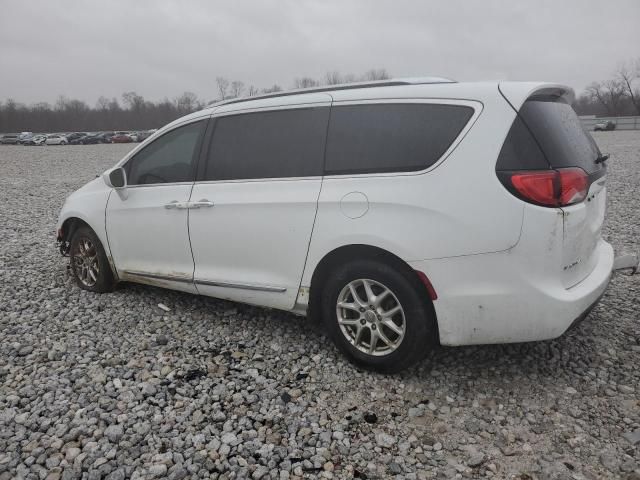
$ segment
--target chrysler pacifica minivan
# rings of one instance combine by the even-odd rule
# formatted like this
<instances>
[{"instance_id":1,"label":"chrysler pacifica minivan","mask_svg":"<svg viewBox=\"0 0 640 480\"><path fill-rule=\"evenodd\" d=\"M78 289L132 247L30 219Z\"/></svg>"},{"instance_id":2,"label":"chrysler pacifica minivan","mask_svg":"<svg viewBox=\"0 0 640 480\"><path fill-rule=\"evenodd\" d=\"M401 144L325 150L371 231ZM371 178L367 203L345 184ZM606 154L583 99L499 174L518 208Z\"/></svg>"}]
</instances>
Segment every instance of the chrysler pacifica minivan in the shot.
<instances>
[{"instance_id":1,"label":"chrysler pacifica minivan","mask_svg":"<svg viewBox=\"0 0 640 480\"><path fill-rule=\"evenodd\" d=\"M58 239L81 289L107 293L120 281L143 283L315 316L323 321L337 346L355 363L385 372L400 370L422 358L435 344L456 345L533 341L555 338L588 312L607 288L614 258L612 247L601 238L606 192L606 164L593 139L584 131L571 106L572 89L557 84L508 82L463 83L433 78L388 81L295 91L222 102L168 124L124 157L118 164L68 197L59 216Z\"/></svg>"}]
</instances>

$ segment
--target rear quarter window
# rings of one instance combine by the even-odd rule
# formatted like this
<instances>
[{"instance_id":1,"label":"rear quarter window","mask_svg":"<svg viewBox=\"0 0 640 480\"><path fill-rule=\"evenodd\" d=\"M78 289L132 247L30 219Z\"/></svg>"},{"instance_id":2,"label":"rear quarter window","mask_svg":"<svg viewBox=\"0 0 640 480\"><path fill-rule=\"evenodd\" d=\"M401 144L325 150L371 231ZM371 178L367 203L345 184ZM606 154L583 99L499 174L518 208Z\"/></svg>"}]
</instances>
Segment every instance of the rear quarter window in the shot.
<instances>
[{"instance_id":1,"label":"rear quarter window","mask_svg":"<svg viewBox=\"0 0 640 480\"><path fill-rule=\"evenodd\" d=\"M422 170L432 165L444 154L466 125L475 111L471 107L459 105L431 104L368 104L359 105L333 106L331 114L327 139L325 174L352 174L413 171Z\"/></svg>"},{"instance_id":2,"label":"rear quarter window","mask_svg":"<svg viewBox=\"0 0 640 480\"><path fill-rule=\"evenodd\" d=\"M532 97L523 104L505 142L498 163L498 169L517 169L508 167L539 169L547 168L580 167L589 174L605 167L594 162L600 156L597 146L588 132L586 132L572 107L562 99L551 97Z\"/></svg>"}]
</instances>

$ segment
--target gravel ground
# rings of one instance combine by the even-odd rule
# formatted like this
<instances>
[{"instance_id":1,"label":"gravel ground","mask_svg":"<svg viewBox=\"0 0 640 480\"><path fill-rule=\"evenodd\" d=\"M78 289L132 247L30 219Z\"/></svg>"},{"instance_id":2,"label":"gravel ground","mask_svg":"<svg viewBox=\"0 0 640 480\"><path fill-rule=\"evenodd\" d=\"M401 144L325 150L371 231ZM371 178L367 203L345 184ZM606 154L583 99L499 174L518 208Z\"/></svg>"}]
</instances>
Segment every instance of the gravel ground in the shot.
<instances>
[{"instance_id":1,"label":"gravel ground","mask_svg":"<svg viewBox=\"0 0 640 480\"><path fill-rule=\"evenodd\" d=\"M54 244L55 221L65 196L124 155L130 145L56 147L0 147L0 333L0 478L66 479L185 478L422 478L487 477L527 479L640 478L640 277L616 275L602 301L582 325L556 341L527 344L439 349L421 364L398 376L384 376L357 370L339 355L318 326L289 314L143 286L123 285L113 294L95 295L75 287ZM610 152L609 215L604 235L619 250L640 250L640 132L607 132L596 136L604 152ZM167 313L156 307L161 301L172 309Z\"/></svg>"}]
</instances>

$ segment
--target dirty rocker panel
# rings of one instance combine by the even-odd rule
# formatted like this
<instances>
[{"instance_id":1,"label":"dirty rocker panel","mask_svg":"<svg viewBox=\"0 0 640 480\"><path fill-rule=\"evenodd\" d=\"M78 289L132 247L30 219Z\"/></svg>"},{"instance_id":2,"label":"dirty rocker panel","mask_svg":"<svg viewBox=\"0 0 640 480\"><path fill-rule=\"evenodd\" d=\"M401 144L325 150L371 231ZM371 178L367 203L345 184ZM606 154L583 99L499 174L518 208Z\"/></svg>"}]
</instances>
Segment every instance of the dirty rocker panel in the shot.
<instances>
[{"instance_id":1,"label":"dirty rocker panel","mask_svg":"<svg viewBox=\"0 0 640 480\"><path fill-rule=\"evenodd\" d=\"M273 286L261 285L240 284L236 283L229 283L196 279L193 283L204 285L217 287L232 288L261 291L273 292L277 292L281 293L286 291L286 288Z\"/></svg>"},{"instance_id":2,"label":"dirty rocker panel","mask_svg":"<svg viewBox=\"0 0 640 480\"><path fill-rule=\"evenodd\" d=\"M273 292L277 292L281 293L286 291L286 288L282 287L263 285L240 284L236 283L228 283L215 281L211 281L198 279L194 280L190 278L182 277L178 276L162 275L144 272L134 271L123 271L125 275L142 277L163 280L187 283L192 283L210 286L228 288L233 288L249 290Z\"/></svg>"},{"instance_id":3,"label":"dirty rocker panel","mask_svg":"<svg viewBox=\"0 0 640 480\"><path fill-rule=\"evenodd\" d=\"M128 276L135 276L155 279L187 283L193 283L193 280L190 278L178 276L162 275L144 272L136 271L123 271L122 273Z\"/></svg>"}]
</instances>

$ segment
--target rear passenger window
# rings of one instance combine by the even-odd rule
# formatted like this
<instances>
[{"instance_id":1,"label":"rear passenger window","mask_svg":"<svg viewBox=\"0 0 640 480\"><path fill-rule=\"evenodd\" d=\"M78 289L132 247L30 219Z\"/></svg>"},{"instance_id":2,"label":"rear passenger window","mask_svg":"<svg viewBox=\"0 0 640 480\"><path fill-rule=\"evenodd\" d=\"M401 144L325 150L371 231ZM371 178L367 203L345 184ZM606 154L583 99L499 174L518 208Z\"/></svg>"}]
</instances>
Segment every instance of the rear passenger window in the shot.
<instances>
[{"instance_id":1,"label":"rear passenger window","mask_svg":"<svg viewBox=\"0 0 640 480\"><path fill-rule=\"evenodd\" d=\"M327 144L326 161L326 174L370 173L402 171L418 171L433 165L447 150L463 129L473 114L473 109L468 106L436 104L374 104L368 105L337 106L332 108Z\"/></svg>"},{"instance_id":2,"label":"rear passenger window","mask_svg":"<svg viewBox=\"0 0 640 480\"><path fill-rule=\"evenodd\" d=\"M329 107L316 107L231 115L217 118L204 176L206 180L225 180L317 176L322 175L323 159L329 111Z\"/></svg>"}]
</instances>

